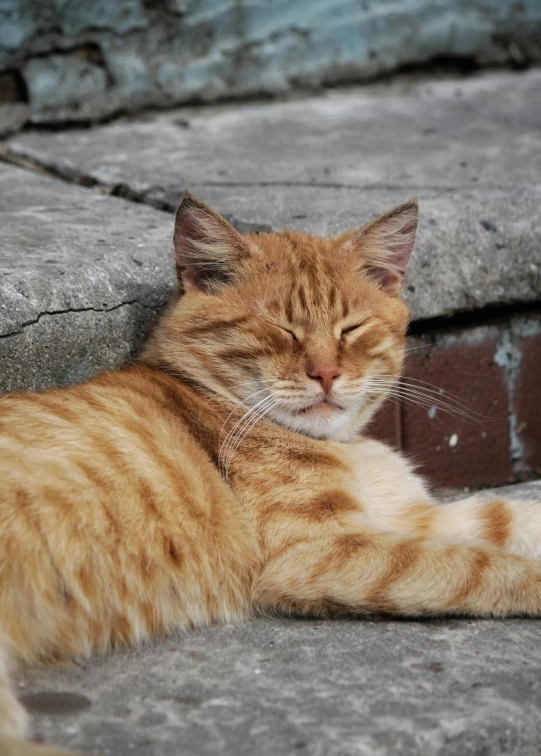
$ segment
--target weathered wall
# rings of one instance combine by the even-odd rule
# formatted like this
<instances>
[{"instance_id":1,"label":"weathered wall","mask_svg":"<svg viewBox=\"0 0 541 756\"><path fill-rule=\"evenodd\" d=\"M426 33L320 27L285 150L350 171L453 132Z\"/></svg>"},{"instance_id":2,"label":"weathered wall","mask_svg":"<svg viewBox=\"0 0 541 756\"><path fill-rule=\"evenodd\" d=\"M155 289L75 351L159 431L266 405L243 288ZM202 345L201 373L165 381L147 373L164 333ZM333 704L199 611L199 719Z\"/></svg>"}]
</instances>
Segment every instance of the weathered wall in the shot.
<instances>
[{"instance_id":1,"label":"weathered wall","mask_svg":"<svg viewBox=\"0 0 541 756\"><path fill-rule=\"evenodd\" d=\"M438 487L448 487L497 485L541 474L541 412L539 381L541 374L541 318L538 310L527 314L492 318L474 327L458 328L454 324L444 329L424 328L422 336L410 338L404 378L400 391L400 401L388 401L374 419L369 433L405 452L416 464L419 471Z\"/></svg>"},{"instance_id":2,"label":"weathered wall","mask_svg":"<svg viewBox=\"0 0 541 756\"><path fill-rule=\"evenodd\" d=\"M280 93L292 88L366 79L405 64L422 63L437 57L456 57L471 63L524 63L541 58L541 2L533 0L266 0L0 0L0 101L11 105L3 108L4 129L30 117L34 123L92 119L148 105L161 106L198 99L206 100L261 93Z\"/></svg>"}]
</instances>

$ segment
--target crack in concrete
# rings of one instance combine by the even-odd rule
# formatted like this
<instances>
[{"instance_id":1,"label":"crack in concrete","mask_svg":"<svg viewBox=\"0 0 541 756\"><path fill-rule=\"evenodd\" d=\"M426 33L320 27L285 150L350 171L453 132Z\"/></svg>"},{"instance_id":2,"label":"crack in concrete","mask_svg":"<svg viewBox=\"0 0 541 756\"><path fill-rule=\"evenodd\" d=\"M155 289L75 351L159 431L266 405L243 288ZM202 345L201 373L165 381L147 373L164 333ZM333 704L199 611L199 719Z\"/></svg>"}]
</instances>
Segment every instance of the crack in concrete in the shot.
<instances>
[{"instance_id":1,"label":"crack in concrete","mask_svg":"<svg viewBox=\"0 0 541 756\"><path fill-rule=\"evenodd\" d=\"M107 313L115 311L127 305L132 305L136 304L155 313L157 315L160 308L155 308L145 304L136 299L126 301L110 307L99 308L93 307L70 308L59 310L54 310L41 312L36 318L23 322L18 329L4 334L0 334L0 339L5 339L22 333L25 328L37 324L45 316L52 316L73 313L90 312L103 313Z\"/></svg>"}]
</instances>

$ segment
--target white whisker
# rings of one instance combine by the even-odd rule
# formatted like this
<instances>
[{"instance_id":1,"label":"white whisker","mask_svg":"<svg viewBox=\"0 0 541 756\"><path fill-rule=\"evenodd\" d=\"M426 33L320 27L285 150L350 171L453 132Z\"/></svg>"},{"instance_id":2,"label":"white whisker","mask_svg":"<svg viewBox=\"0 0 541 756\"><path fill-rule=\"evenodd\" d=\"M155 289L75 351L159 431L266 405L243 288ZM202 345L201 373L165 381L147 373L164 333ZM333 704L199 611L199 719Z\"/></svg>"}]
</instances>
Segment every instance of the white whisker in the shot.
<instances>
[{"instance_id":1,"label":"white whisker","mask_svg":"<svg viewBox=\"0 0 541 756\"><path fill-rule=\"evenodd\" d=\"M404 354L407 354L412 351L424 348L432 347L436 345L435 343L431 343L429 344L422 344L417 346L411 347L409 347L404 350Z\"/></svg>"},{"instance_id":2,"label":"white whisker","mask_svg":"<svg viewBox=\"0 0 541 756\"><path fill-rule=\"evenodd\" d=\"M235 428L245 415L243 414L239 421L237 422L226 436L224 440L223 445L221 440L224 428L231 415L239 408L245 406L248 401L259 394L268 391L267 387L251 394L245 399L240 402L235 406L233 408L226 418L220 430L219 437L219 443L218 460L222 456L223 450L231 434ZM254 406L258 406L265 399L263 399Z\"/></svg>"},{"instance_id":3,"label":"white whisker","mask_svg":"<svg viewBox=\"0 0 541 756\"><path fill-rule=\"evenodd\" d=\"M241 430L246 419L256 411L258 407L266 402L273 397L266 396L248 409L233 426L226 436L223 443L219 446L218 459L224 461L226 460L229 454L229 450L236 437L234 432L238 429L237 433ZM243 402L237 406L241 406L245 403ZM263 389L263 391L267 391L267 389ZM233 413L236 408L234 408ZM229 418L232 413L230 413Z\"/></svg>"},{"instance_id":4,"label":"white whisker","mask_svg":"<svg viewBox=\"0 0 541 756\"><path fill-rule=\"evenodd\" d=\"M265 406L259 408L243 426L242 430L237 435L235 439L234 445L230 448L226 462L226 471L228 470L235 453L246 436L252 429L278 402L274 399Z\"/></svg>"},{"instance_id":5,"label":"white whisker","mask_svg":"<svg viewBox=\"0 0 541 756\"><path fill-rule=\"evenodd\" d=\"M414 379L402 378L399 383L394 379L377 378L370 385L388 388L398 386L401 391L415 392L420 396L433 403L439 403L446 406L455 408L458 411L464 411L471 417L476 417L484 419L491 419L476 412L463 403L459 398L443 390L436 387L426 388L425 386L411 385L403 381L412 380ZM433 384L425 384L429 387Z\"/></svg>"},{"instance_id":6,"label":"white whisker","mask_svg":"<svg viewBox=\"0 0 541 756\"><path fill-rule=\"evenodd\" d=\"M273 396L269 396L250 409L233 428L226 438L227 444L224 444L222 455L224 476L227 481L229 467L233 457L240 444L246 435L259 420L279 402ZM238 427L236 434L232 436L233 430Z\"/></svg>"},{"instance_id":7,"label":"white whisker","mask_svg":"<svg viewBox=\"0 0 541 756\"><path fill-rule=\"evenodd\" d=\"M423 386L406 384L393 378L387 378L383 376L377 376L368 380L364 393L372 393L379 389L382 393L387 393L410 403L428 409L435 407L458 418L467 419L482 426L478 418L485 420L490 419L472 410L454 397L448 399L444 392Z\"/></svg>"}]
</instances>

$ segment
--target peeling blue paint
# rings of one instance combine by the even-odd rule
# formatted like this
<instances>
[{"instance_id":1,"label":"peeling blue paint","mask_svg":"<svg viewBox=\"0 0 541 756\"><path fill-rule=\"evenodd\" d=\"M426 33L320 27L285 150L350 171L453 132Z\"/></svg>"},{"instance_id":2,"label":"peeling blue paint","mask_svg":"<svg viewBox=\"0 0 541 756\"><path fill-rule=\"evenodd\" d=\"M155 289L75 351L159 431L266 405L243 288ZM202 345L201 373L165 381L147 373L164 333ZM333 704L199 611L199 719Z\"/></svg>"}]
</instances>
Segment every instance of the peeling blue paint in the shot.
<instances>
[{"instance_id":1,"label":"peeling blue paint","mask_svg":"<svg viewBox=\"0 0 541 756\"><path fill-rule=\"evenodd\" d=\"M506 375L510 399L510 410L509 414L510 430L510 454L513 461L521 460L524 456L524 446L518 434L517 419L513 411L517 380L522 354L520 343L521 339L541 333L541 318L529 318L513 317L509 327L502 332L494 357L495 363L504 369Z\"/></svg>"},{"instance_id":2,"label":"peeling blue paint","mask_svg":"<svg viewBox=\"0 0 541 756\"><path fill-rule=\"evenodd\" d=\"M196 99L204 100L263 93L281 93L295 87L316 87L328 83L366 80L405 64L421 64L437 57L462 57L481 64L541 60L541 2L534 0L309 0L293 3L287 0L163 0L159 3L146 0L48 0L0 0L0 70L20 71L29 93L31 112L37 121L105 115L120 108L174 104ZM89 43L99 54L99 59L85 57ZM90 71L81 85L81 60Z\"/></svg>"}]
</instances>

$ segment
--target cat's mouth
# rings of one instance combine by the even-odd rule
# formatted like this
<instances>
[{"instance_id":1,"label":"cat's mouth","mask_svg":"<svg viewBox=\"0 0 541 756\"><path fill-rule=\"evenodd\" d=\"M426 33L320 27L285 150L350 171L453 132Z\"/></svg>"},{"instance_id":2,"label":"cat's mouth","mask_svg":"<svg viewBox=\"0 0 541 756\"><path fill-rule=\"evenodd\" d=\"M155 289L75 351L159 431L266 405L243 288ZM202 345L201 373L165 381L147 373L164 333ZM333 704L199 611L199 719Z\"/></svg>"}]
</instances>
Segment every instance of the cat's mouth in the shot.
<instances>
[{"instance_id":1,"label":"cat's mouth","mask_svg":"<svg viewBox=\"0 0 541 756\"><path fill-rule=\"evenodd\" d=\"M343 410L345 408L327 397L326 398L318 400L304 408L297 410L297 414L303 415L312 414L318 414L324 417L329 417L335 410Z\"/></svg>"}]
</instances>

